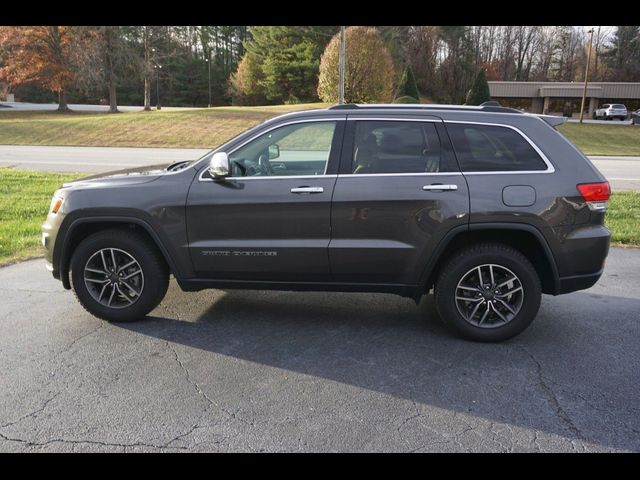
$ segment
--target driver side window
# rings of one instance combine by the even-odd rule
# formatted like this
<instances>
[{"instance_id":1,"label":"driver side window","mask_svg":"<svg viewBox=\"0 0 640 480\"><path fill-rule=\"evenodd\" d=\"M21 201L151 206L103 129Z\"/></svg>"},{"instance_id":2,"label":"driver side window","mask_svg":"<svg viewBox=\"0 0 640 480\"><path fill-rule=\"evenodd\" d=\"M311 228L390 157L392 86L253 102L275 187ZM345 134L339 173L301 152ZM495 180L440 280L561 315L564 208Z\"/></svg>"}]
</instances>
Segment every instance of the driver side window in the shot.
<instances>
[{"instance_id":1,"label":"driver side window","mask_svg":"<svg viewBox=\"0 0 640 480\"><path fill-rule=\"evenodd\" d=\"M292 124L277 128L262 135L236 150L229 157L232 177L287 176L309 176L325 174L332 145L336 122L320 122L313 122Z\"/></svg>"}]
</instances>

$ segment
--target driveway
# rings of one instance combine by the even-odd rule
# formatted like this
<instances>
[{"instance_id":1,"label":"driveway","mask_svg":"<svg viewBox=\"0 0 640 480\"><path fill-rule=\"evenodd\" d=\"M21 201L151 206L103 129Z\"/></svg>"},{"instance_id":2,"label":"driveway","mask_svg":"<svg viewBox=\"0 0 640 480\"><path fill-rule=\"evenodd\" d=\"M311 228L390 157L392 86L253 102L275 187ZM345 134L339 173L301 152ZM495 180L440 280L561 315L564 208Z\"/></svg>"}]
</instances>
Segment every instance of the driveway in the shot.
<instances>
[{"instance_id":1,"label":"driveway","mask_svg":"<svg viewBox=\"0 0 640 480\"><path fill-rule=\"evenodd\" d=\"M425 297L418 307L410 300L389 295L212 290L195 293L181 293L173 281L166 298L147 320L129 324L107 324L92 317L45 271L42 259L0 268L0 451L545 451L549 452L640 451L640 249L612 249L603 278L591 290L558 297L545 296L538 318L524 334L503 344L476 344L455 338L437 320L431 297Z\"/></svg>"}]
</instances>

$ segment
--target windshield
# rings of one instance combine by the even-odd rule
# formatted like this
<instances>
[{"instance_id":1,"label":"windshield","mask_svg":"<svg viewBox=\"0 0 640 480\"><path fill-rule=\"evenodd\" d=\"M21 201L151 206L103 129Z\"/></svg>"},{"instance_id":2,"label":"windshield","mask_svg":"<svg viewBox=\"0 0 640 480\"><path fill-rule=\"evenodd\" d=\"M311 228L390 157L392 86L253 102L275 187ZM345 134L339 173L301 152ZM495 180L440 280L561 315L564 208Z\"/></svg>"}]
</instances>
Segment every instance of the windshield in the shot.
<instances>
[{"instance_id":1,"label":"windshield","mask_svg":"<svg viewBox=\"0 0 640 480\"><path fill-rule=\"evenodd\" d=\"M621 104L612 104L611 107L615 109L626 109L625 105Z\"/></svg>"}]
</instances>

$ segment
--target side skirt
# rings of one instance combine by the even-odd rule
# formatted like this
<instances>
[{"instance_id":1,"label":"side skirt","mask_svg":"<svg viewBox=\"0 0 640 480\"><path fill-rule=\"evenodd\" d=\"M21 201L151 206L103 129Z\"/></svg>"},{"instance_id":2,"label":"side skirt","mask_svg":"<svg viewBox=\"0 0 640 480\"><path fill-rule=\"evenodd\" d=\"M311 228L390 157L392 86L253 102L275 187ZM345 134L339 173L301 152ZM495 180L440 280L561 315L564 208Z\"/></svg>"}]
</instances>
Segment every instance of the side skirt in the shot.
<instances>
[{"instance_id":1,"label":"side skirt","mask_svg":"<svg viewBox=\"0 0 640 480\"><path fill-rule=\"evenodd\" d=\"M333 283L301 282L279 282L232 280L204 279L176 279L181 289L185 291L197 291L205 289L237 289L260 290L299 291L320 291L343 292L370 292L395 294L404 297L413 298L417 303L424 292L422 285L390 284Z\"/></svg>"}]
</instances>

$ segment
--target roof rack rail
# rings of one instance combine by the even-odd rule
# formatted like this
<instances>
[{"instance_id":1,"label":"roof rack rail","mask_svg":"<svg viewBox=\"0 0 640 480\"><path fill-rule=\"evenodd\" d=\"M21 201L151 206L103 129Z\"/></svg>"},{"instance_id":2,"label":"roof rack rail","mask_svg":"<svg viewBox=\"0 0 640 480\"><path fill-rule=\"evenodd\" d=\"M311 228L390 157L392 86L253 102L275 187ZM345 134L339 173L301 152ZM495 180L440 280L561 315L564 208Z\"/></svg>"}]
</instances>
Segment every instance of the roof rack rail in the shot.
<instances>
[{"instance_id":1,"label":"roof rack rail","mask_svg":"<svg viewBox=\"0 0 640 480\"><path fill-rule=\"evenodd\" d=\"M345 104L340 104L329 107L329 110L335 110L348 109L359 108L361 107L357 104L353 103L349 103Z\"/></svg>"},{"instance_id":2,"label":"roof rack rail","mask_svg":"<svg viewBox=\"0 0 640 480\"><path fill-rule=\"evenodd\" d=\"M328 108L330 110L343 110L366 109L411 109L434 110L473 110L486 112L503 113L523 113L522 111L512 108L500 106L498 102L493 101L486 102L479 106L463 105L429 104L356 104L352 103L335 105Z\"/></svg>"}]
</instances>

